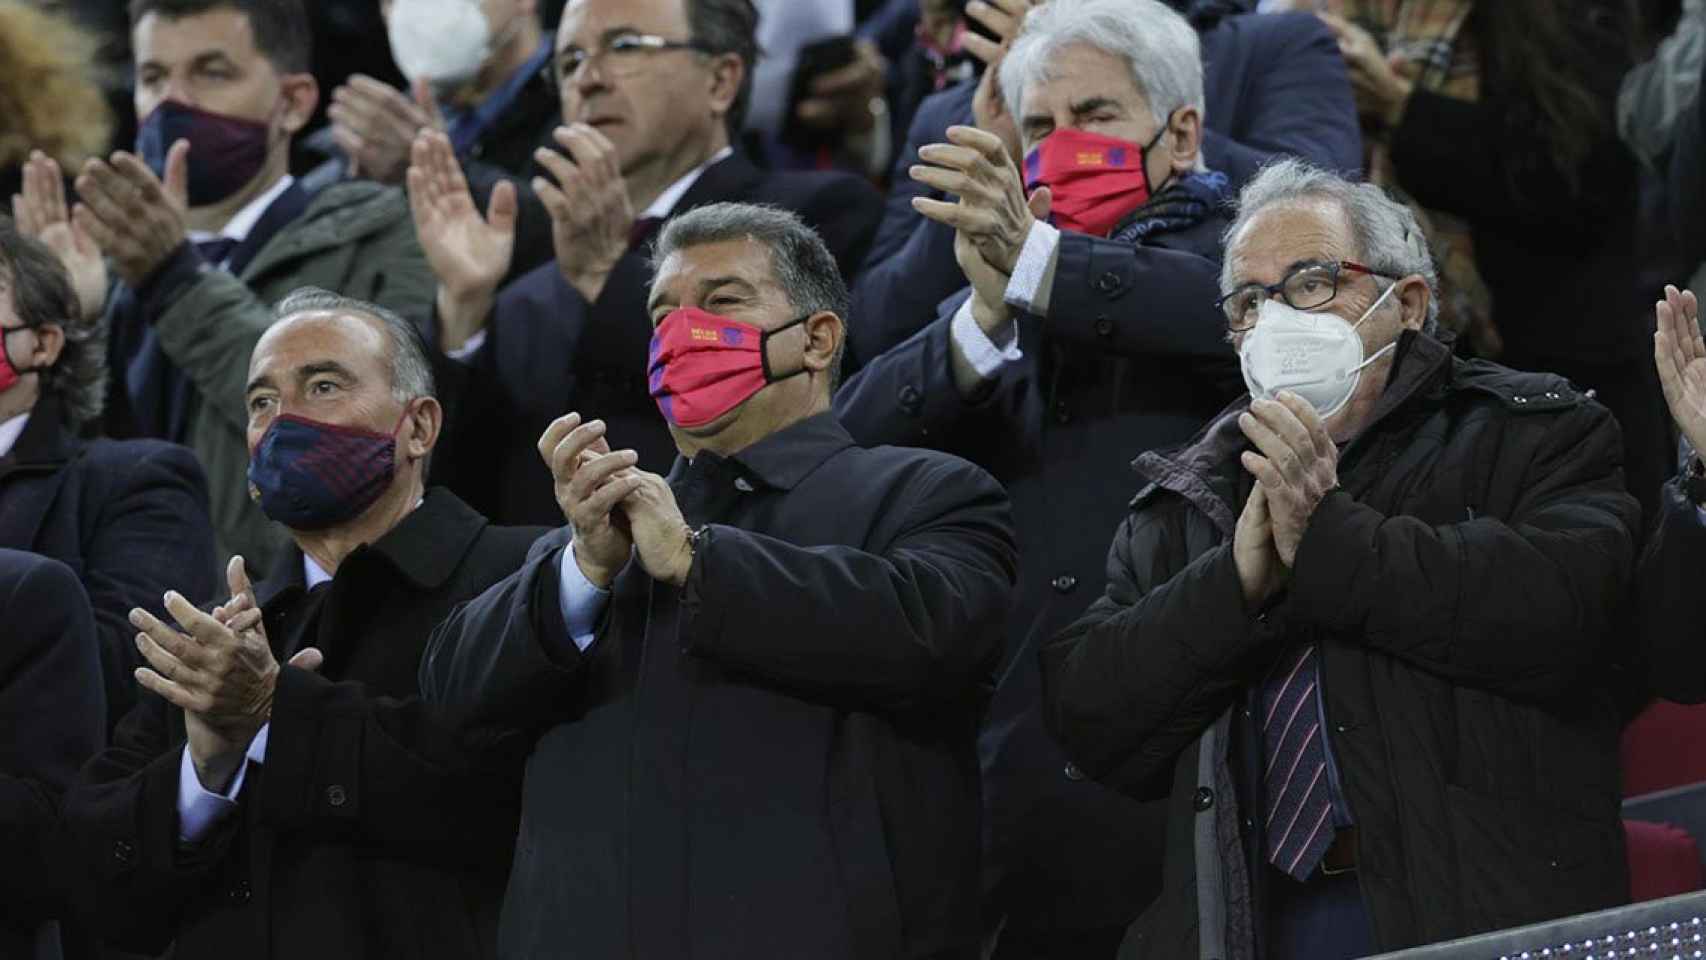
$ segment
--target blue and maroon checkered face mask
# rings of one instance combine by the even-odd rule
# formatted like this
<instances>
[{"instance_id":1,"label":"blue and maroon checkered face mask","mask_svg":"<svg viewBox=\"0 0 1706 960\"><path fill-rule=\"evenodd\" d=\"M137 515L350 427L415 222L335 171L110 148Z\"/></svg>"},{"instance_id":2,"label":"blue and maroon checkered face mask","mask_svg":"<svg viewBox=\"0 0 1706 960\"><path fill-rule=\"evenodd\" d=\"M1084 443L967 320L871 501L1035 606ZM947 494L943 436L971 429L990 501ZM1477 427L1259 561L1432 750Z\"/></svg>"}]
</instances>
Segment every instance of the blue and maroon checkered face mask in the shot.
<instances>
[{"instance_id":1,"label":"blue and maroon checkered face mask","mask_svg":"<svg viewBox=\"0 0 1706 960\"><path fill-rule=\"evenodd\" d=\"M361 515L389 488L395 475L396 435L315 421L292 415L280 415L272 422L251 454L248 476L252 494L268 517L294 530L321 530L344 523ZM409 416L406 410L397 427Z\"/></svg>"},{"instance_id":2,"label":"blue and maroon checkered face mask","mask_svg":"<svg viewBox=\"0 0 1706 960\"><path fill-rule=\"evenodd\" d=\"M269 126L247 119L208 112L170 99L163 102L142 121L136 140L136 152L143 162L163 181L170 147L181 138L191 143L187 163L187 200L191 209L216 204L232 196L257 177L267 161Z\"/></svg>"}]
</instances>

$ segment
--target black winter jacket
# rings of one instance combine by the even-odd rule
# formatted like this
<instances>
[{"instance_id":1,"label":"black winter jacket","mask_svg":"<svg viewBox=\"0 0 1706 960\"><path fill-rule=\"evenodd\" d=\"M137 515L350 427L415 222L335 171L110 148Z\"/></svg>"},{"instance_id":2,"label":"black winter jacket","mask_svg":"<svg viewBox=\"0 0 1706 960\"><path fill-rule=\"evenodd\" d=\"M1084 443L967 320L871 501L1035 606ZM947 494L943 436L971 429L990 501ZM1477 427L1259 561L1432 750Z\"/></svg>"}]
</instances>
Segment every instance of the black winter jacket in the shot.
<instances>
[{"instance_id":1,"label":"black winter jacket","mask_svg":"<svg viewBox=\"0 0 1706 960\"><path fill-rule=\"evenodd\" d=\"M1321 501L1304 535L1287 592L1255 617L1247 613L1231 551L1236 520L1251 483L1237 463L1245 442L1235 422L1243 400L1177 456L1144 455L1134 465L1147 481L1110 549L1108 593L1042 652L1047 721L1074 761L1091 776L1139 797L1172 797L1163 895L1129 931L1121 957L1260 957L1264 914L1259 737L1247 705L1272 661L1301 641L1319 644L1326 725L1358 832L1359 876L1379 949L1387 950L1614 905L1627 897L1616 753L1618 725L1605 675L1608 623L1628 584L1641 517L1622 487L1619 432L1608 412L1558 377L1454 360L1439 341L1406 332L1387 388L1367 429L1340 452L1340 489Z\"/></svg>"}]
</instances>

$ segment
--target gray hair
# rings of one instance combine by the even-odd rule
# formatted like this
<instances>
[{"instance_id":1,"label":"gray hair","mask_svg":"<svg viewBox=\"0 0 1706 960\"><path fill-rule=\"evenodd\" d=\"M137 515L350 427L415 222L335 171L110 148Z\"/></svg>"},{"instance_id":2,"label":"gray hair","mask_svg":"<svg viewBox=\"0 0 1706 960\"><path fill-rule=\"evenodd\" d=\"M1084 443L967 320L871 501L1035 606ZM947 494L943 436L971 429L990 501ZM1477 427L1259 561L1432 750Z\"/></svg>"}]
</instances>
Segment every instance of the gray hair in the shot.
<instances>
[{"instance_id":1,"label":"gray hair","mask_svg":"<svg viewBox=\"0 0 1706 960\"><path fill-rule=\"evenodd\" d=\"M741 84L727 114L726 121L731 140L737 139L744 125L751 98L755 66L760 54L757 38L758 13L752 0L687 0L687 13L693 39L712 55L733 53L742 60L744 68Z\"/></svg>"},{"instance_id":2,"label":"gray hair","mask_svg":"<svg viewBox=\"0 0 1706 960\"><path fill-rule=\"evenodd\" d=\"M768 248L775 277L798 316L804 316L828 310L845 320L849 306L849 294L834 258L818 234L795 213L769 205L724 202L699 207L668 221L656 243L652 258L654 272L671 254L686 248L738 239L750 239Z\"/></svg>"},{"instance_id":3,"label":"gray hair","mask_svg":"<svg viewBox=\"0 0 1706 960\"><path fill-rule=\"evenodd\" d=\"M1435 334L1439 307L1439 285L1437 271L1422 230L1413 212L1373 184L1353 182L1335 173L1298 159L1283 159L1268 164L1244 186L1239 197L1236 217L1223 236L1223 247L1227 248L1256 214L1272 205L1327 200L1343 212L1357 247L1357 259L1374 270L1400 278L1417 275L1425 279L1431 295L1423 332ZM1220 285L1223 293L1231 291L1231 257L1223 260Z\"/></svg>"},{"instance_id":4,"label":"gray hair","mask_svg":"<svg viewBox=\"0 0 1706 960\"><path fill-rule=\"evenodd\" d=\"M416 326L393 311L376 304L313 287L302 287L291 292L277 304L274 314L275 323L303 314L324 312L359 315L375 321L384 329L391 346L391 383L394 396L402 403L421 397L435 396L435 386L427 347L422 334Z\"/></svg>"},{"instance_id":5,"label":"gray hair","mask_svg":"<svg viewBox=\"0 0 1706 960\"><path fill-rule=\"evenodd\" d=\"M61 399L63 420L74 429L101 416L107 389L107 341L104 317L99 309L87 317L61 261L46 245L21 233L11 218L0 214L0 282L9 287L13 309L23 327L59 326L65 341L54 364L39 374L42 395L51 394Z\"/></svg>"},{"instance_id":6,"label":"gray hair","mask_svg":"<svg viewBox=\"0 0 1706 960\"><path fill-rule=\"evenodd\" d=\"M1149 102L1157 124L1165 125L1172 112L1189 105L1204 113L1203 69L1198 34L1183 17L1157 0L1052 0L1030 11L1014 44L1000 66L999 79L1010 115L1018 119L1024 92L1031 85L1049 80L1061 49L1072 44L1087 44L1127 60L1136 87Z\"/></svg>"}]
</instances>

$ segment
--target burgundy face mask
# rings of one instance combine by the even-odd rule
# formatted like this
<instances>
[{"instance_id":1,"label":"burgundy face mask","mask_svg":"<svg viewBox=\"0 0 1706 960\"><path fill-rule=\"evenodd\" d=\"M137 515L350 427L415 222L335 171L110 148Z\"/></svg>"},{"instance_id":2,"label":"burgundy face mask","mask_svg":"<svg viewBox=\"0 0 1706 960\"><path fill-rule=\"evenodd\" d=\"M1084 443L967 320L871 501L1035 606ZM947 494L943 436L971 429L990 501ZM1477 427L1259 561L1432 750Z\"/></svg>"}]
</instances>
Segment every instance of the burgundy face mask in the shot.
<instances>
[{"instance_id":1,"label":"burgundy face mask","mask_svg":"<svg viewBox=\"0 0 1706 960\"><path fill-rule=\"evenodd\" d=\"M136 153L156 175L164 181L167 155L173 143L182 138L191 144L187 164L188 203L191 208L208 206L227 199L255 179L265 165L268 152L268 128L266 124L231 116L213 113L171 100L163 101L142 123L136 141Z\"/></svg>"}]
</instances>

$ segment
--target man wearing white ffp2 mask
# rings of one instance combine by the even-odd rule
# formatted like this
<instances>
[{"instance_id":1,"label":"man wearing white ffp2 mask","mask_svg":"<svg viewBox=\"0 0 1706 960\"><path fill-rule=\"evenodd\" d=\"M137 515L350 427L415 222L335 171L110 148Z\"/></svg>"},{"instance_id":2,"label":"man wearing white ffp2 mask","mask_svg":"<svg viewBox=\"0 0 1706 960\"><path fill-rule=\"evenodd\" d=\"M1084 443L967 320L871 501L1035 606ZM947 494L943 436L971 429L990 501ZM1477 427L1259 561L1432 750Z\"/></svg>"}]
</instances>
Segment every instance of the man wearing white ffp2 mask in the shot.
<instances>
[{"instance_id":1,"label":"man wearing white ffp2 mask","mask_svg":"<svg viewBox=\"0 0 1706 960\"><path fill-rule=\"evenodd\" d=\"M1261 300L1255 327L1243 337L1240 349L1241 368L1252 398L1273 401L1281 390L1288 390L1307 400L1321 418L1332 418L1355 393L1364 369L1395 348L1395 340L1367 356L1358 329L1398 288L1395 282L1352 324L1331 313L1310 313L1277 299ZM1356 264L1344 262L1333 267L1307 264L1279 284L1282 292L1301 274L1303 287L1319 286L1326 290L1340 269L1364 269Z\"/></svg>"},{"instance_id":2,"label":"man wearing white ffp2 mask","mask_svg":"<svg viewBox=\"0 0 1706 960\"><path fill-rule=\"evenodd\" d=\"M1138 493L1109 550L1107 592L1040 653L1044 719L1078 771L1117 787L1170 788L1166 848L1190 850L1195 833L1232 822L1234 851L1211 844L1188 863L1169 862L1163 891L1132 928L1121 957L1156 960L1209 950L1281 960L1346 960L1484 930L1600 909L1627 899L1612 660L1642 521L1621 473L1622 441L1612 414L1561 377L1459 358L1432 333L1433 267L1410 212L1378 189L1289 159L1267 166L1244 188L1226 246L1220 301L1255 397L1206 428L1188 448L1136 459ZM1202 912L1201 891L1251 910ZM1442 703L1455 713L1444 734L1428 720ZM1513 768L1562 772L1515 782ZM1472 834L1502 843L1433 841Z\"/></svg>"},{"instance_id":3,"label":"man wearing white ffp2 mask","mask_svg":"<svg viewBox=\"0 0 1706 960\"><path fill-rule=\"evenodd\" d=\"M386 18L391 49L398 66L411 84L426 79L440 100L447 100L476 79L495 51L503 47L520 25L521 17L512 15L507 22L494 25L492 15L476 0L393 0Z\"/></svg>"}]
</instances>

